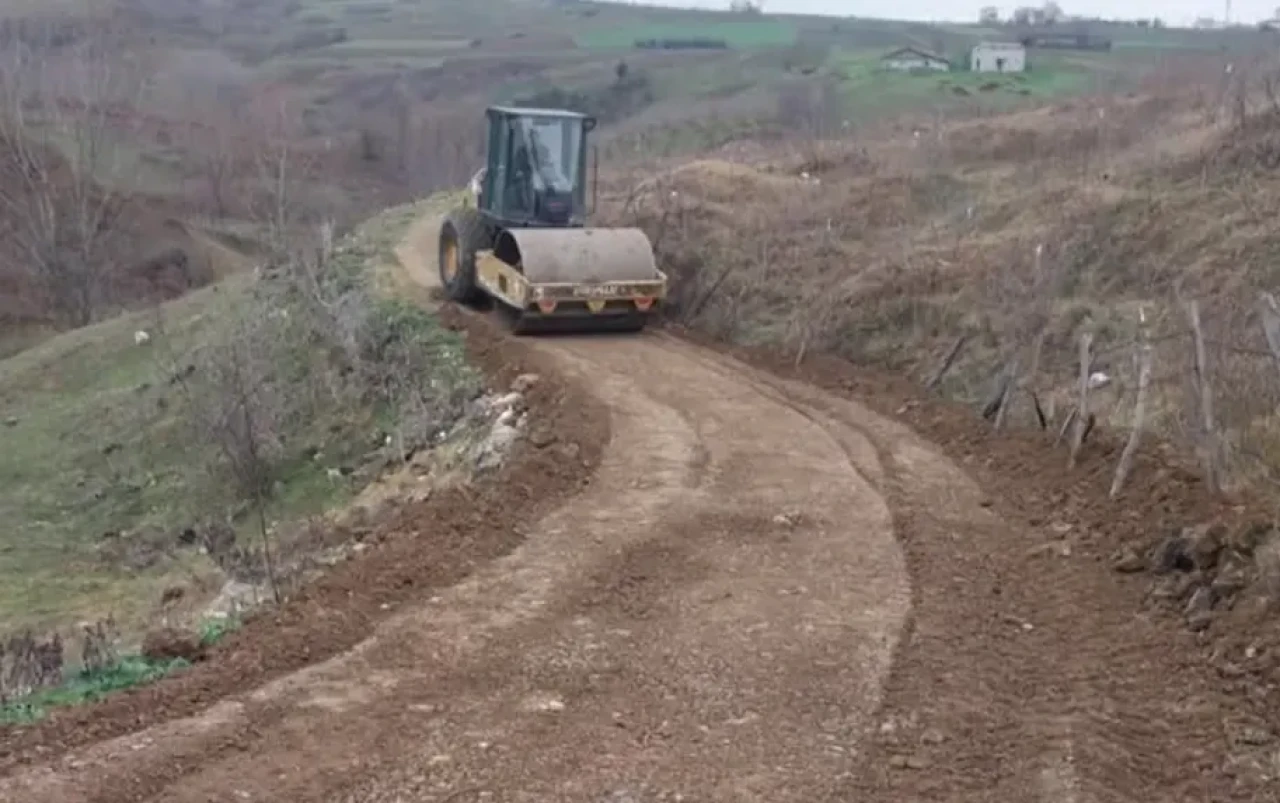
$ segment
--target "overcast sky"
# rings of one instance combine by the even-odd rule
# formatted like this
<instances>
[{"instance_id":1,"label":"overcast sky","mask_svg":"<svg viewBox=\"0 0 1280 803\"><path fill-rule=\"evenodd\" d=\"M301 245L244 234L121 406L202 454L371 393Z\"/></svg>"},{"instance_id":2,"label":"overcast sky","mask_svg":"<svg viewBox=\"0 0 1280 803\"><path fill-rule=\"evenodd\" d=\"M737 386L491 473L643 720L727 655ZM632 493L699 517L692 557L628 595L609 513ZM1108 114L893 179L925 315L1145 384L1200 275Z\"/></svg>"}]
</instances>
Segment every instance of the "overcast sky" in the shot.
<instances>
[{"instance_id":1,"label":"overcast sky","mask_svg":"<svg viewBox=\"0 0 1280 803\"><path fill-rule=\"evenodd\" d=\"M988 4L980 0L764 0L764 11L778 13L794 13L873 17L924 21L933 20L975 21L981 7ZM1066 13L1108 17L1121 16L1132 18L1159 16L1170 24L1188 24L1198 17L1223 18L1225 8L1223 0L1130 0L1120 5L1104 0L1057 0ZM1236 22L1251 23L1273 16L1280 0L1232 0L1231 19ZM646 0L651 4L705 8L728 8L729 0ZM993 3L1007 16L1015 6L1025 3L1009 4Z\"/></svg>"}]
</instances>

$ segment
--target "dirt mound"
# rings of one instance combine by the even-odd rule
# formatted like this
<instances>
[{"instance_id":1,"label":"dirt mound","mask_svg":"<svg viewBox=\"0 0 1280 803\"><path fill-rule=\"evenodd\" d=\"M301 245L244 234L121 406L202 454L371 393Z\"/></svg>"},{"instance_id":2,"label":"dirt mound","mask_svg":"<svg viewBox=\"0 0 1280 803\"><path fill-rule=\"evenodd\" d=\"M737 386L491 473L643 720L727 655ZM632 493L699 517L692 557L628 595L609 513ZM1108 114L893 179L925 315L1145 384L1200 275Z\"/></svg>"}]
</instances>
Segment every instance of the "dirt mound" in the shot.
<instances>
[{"instance_id":1,"label":"dirt mound","mask_svg":"<svg viewBox=\"0 0 1280 803\"><path fill-rule=\"evenodd\" d=\"M723 203L731 203L736 200L764 201L777 194L798 189L803 181L797 176L790 176L728 161L705 159L691 162L676 168L657 181L658 185L685 189L696 188L703 198Z\"/></svg>"},{"instance_id":2,"label":"dirt mound","mask_svg":"<svg viewBox=\"0 0 1280 803\"><path fill-rule=\"evenodd\" d=\"M811 301L818 298L850 307L888 285L896 295L905 226L933 206L950 203L951 186L942 178L909 174L878 173L863 169L857 149L845 155L827 154L820 158L792 159L767 169L718 161L695 162L648 179L629 191L618 186L603 212L614 224L639 226L647 231L671 282L668 312L684 322L705 314L711 331L730 340L751 339L759 333L743 330L744 323L768 332L792 330L813 312Z\"/></svg>"},{"instance_id":3,"label":"dirt mound","mask_svg":"<svg viewBox=\"0 0 1280 803\"><path fill-rule=\"evenodd\" d=\"M166 662L179 659L191 662L202 660L205 656L205 651L197 634L173 628L166 628L149 632L144 639L141 648L141 653L146 659L156 662Z\"/></svg>"},{"instance_id":4,"label":"dirt mound","mask_svg":"<svg viewBox=\"0 0 1280 803\"><path fill-rule=\"evenodd\" d=\"M577 491L594 470L609 435L607 411L544 371L539 358L504 338L490 322L463 316L447 316L451 326L466 331L470 357L483 368L496 386L504 389L522 373L543 375L526 396L532 419L541 421L562 448L537 449L520 442L505 466L478 486L446 489L421 502L405 504L374 523L363 541L375 547L333 569L279 609L252 619L209 651L208 660L152 685L116 695L90 706L57 710L36 725L0 729L0 773L36 759L47 760L53 751L63 751L197 712L219 698L257 685L350 648L367 636L375 622L392 614L402 601L429 596L433 589L453 584L477 567L520 544L524 524L553 509L565 495Z\"/></svg>"}]
</instances>

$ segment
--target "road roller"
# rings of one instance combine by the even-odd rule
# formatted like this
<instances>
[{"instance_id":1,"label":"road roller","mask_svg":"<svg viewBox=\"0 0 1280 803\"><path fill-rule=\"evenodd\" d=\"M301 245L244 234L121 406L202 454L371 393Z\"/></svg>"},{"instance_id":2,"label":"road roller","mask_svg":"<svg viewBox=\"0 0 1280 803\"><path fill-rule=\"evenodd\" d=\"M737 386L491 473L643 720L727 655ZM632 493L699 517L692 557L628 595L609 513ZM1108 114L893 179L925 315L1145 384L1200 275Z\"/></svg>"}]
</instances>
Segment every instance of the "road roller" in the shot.
<instances>
[{"instance_id":1,"label":"road roller","mask_svg":"<svg viewBox=\"0 0 1280 803\"><path fill-rule=\"evenodd\" d=\"M473 176L460 203L445 216L439 232L439 272L445 296L460 304L477 305L492 300L518 334L576 331L638 331L647 324L667 295L667 278L658 268L647 234L637 228L608 228L587 226L588 138L596 123L594 117L567 110L493 106L487 108L487 154L484 166Z\"/></svg>"}]
</instances>

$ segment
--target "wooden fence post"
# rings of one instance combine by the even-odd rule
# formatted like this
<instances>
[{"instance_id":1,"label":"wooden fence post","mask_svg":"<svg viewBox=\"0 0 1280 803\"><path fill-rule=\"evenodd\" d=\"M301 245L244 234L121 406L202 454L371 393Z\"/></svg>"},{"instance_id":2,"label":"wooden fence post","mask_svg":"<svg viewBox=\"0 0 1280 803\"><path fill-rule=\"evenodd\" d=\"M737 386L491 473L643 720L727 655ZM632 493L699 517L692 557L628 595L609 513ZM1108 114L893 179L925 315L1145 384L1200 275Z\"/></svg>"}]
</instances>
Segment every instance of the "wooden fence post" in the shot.
<instances>
[{"instance_id":1,"label":"wooden fence post","mask_svg":"<svg viewBox=\"0 0 1280 803\"><path fill-rule=\"evenodd\" d=\"M1085 436L1088 417L1088 397L1091 360L1092 333L1086 332L1081 335L1079 350L1079 373L1078 402L1074 417L1073 433L1068 462L1068 469L1074 468L1077 460L1078 453Z\"/></svg>"},{"instance_id":2,"label":"wooden fence post","mask_svg":"<svg viewBox=\"0 0 1280 803\"><path fill-rule=\"evenodd\" d=\"M1152 351L1146 324L1145 308L1139 307L1139 324L1135 347L1138 366L1138 381L1131 432L1118 464L1108 496L1113 499L1118 495L1130 470L1136 453L1144 423L1147 395L1152 367Z\"/></svg>"},{"instance_id":3,"label":"wooden fence post","mask_svg":"<svg viewBox=\"0 0 1280 803\"><path fill-rule=\"evenodd\" d=\"M1020 360L1015 354L1007 369L1006 381L1000 396L993 427L997 431L1002 429L1009 405L1018 383Z\"/></svg>"},{"instance_id":4,"label":"wooden fence post","mask_svg":"<svg viewBox=\"0 0 1280 803\"><path fill-rule=\"evenodd\" d=\"M945 375L950 369L968 340L969 335L965 333L958 337L950 348L933 374L926 383L925 388L932 391L939 385Z\"/></svg>"},{"instance_id":5,"label":"wooden fence post","mask_svg":"<svg viewBox=\"0 0 1280 803\"><path fill-rule=\"evenodd\" d=\"M1206 480L1214 491L1221 491L1222 481L1217 432L1214 418L1212 390L1208 374L1208 362L1198 305L1198 301L1193 299L1186 303L1186 310L1194 340L1194 382L1198 398L1202 440L1201 444Z\"/></svg>"},{"instance_id":6,"label":"wooden fence post","mask_svg":"<svg viewBox=\"0 0 1280 803\"><path fill-rule=\"evenodd\" d=\"M1273 295L1268 292L1261 292L1260 297L1260 315L1265 337L1277 369L1280 370L1280 306Z\"/></svg>"}]
</instances>

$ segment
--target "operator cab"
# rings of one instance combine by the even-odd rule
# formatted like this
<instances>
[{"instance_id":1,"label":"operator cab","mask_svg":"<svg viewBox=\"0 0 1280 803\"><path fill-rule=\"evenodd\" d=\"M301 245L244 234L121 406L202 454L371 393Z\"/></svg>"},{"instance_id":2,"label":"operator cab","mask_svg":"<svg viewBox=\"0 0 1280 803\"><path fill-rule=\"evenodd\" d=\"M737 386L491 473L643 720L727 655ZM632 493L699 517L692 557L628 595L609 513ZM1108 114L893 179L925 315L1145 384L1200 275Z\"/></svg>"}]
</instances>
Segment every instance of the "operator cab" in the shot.
<instances>
[{"instance_id":1,"label":"operator cab","mask_svg":"<svg viewBox=\"0 0 1280 803\"><path fill-rule=\"evenodd\" d=\"M492 107L487 110L490 163L475 177L479 209L503 225L510 227L580 227L586 224L586 136L595 126L595 119L575 112L513 107Z\"/></svg>"}]
</instances>

